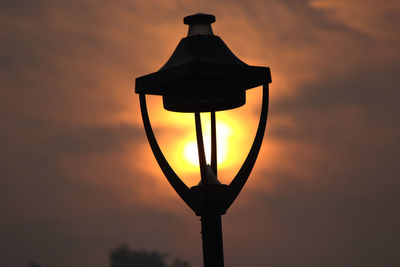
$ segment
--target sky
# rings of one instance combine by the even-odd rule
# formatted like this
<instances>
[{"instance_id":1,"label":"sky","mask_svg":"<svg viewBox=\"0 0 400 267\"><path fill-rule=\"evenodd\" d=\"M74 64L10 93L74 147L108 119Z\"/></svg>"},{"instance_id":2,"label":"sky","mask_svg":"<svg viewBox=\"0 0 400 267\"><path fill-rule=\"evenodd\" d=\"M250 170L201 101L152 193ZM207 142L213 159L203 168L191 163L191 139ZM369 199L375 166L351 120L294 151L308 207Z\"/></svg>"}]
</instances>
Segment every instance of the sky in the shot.
<instances>
[{"instance_id":1,"label":"sky","mask_svg":"<svg viewBox=\"0 0 400 267\"><path fill-rule=\"evenodd\" d=\"M251 65L270 66L272 77L269 118L262 148L254 169L244 189L223 219L225 266L400 266L400 218L399 109L400 37L400 5L398 1L345 0L275 0L167 1L155 0L85 1L15 0L0 2L0 111L1 120L0 143L0 256L3 266L26 266L31 261L63 267L108 266L108 252L122 243L127 243L134 249L154 250L187 260L195 267L202 266L200 221L173 191L159 169L146 140L134 87L135 78L156 71L166 62L178 43L188 33L182 17L199 12L214 14L216 18L213 29L239 58ZM246 106L231 111L217 113L221 149L220 180L228 184L240 166L255 134L260 108L261 88L248 90ZM194 120L192 115L180 115L163 110L159 97L148 97L150 117L161 147L177 172L189 186L197 184L199 175L187 152L194 137Z\"/></svg>"}]
</instances>

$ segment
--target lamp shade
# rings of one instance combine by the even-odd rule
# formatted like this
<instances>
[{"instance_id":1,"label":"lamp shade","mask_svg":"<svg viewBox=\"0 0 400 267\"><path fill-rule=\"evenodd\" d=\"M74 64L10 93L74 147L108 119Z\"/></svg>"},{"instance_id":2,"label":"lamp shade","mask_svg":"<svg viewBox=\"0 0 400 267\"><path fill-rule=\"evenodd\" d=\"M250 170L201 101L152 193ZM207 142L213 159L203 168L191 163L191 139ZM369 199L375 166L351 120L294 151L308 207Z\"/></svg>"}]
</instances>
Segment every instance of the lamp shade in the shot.
<instances>
[{"instance_id":1,"label":"lamp shade","mask_svg":"<svg viewBox=\"0 0 400 267\"><path fill-rule=\"evenodd\" d=\"M270 83L270 72L268 67L249 66L233 54L220 37L213 34L211 25L215 20L215 16L199 13L184 18L184 23L189 25L188 35L180 41L177 47L165 65L159 71L140 77L136 78L135 92L139 94L162 95L164 108L171 111L182 112L203 112L218 111L236 108L245 104L245 90L261 85L266 82Z\"/></svg>"}]
</instances>

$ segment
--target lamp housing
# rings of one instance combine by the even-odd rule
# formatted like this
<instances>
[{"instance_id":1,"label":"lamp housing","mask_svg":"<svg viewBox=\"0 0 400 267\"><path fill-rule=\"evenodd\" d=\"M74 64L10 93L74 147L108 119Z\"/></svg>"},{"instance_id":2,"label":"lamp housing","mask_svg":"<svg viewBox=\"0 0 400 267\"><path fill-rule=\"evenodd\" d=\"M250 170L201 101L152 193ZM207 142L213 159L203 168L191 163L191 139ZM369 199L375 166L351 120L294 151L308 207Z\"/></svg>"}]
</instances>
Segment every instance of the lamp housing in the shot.
<instances>
[{"instance_id":1,"label":"lamp housing","mask_svg":"<svg viewBox=\"0 0 400 267\"><path fill-rule=\"evenodd\" d=\"M206 112L227 110L239 107L246 103L246 90L271 82L269 67L249 66L233 54L220 37L214 35L211 26L215 19L213 15L198 13L184 18L184 23L189 25L188 35L182 39L169 59L161 69L156 72L136 78L135 92L139 94L159 95L163 96L163 105L166 110L178 112Z\"/></svg>"}]
</instances>

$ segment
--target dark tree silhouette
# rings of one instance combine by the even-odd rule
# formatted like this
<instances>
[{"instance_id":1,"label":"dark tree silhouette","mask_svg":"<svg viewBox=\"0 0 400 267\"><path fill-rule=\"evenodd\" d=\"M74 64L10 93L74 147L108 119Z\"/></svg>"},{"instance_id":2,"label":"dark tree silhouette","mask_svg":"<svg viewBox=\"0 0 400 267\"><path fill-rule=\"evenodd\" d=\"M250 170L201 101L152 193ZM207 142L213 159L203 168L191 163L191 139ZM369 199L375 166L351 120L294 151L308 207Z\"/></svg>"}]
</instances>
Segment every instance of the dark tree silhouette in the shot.
<instances>
[{"instance_id":1,"label":"dark tree silhouette","mask_svg":"<svg viewBox=\"0 0 400 267\"><path fill-rule=\"evenodd\" d=\"M189 263L178 258L174 259L170 265L166 260L169 255L156 252L148 252L144 250L132 250L127 244L123 244L118 247L112 250L109 255L110 259L110 267L190 267ZM28 267L56 267L53 265L42 265L34 262L30 262Z\"/></svg>"},{"instance_id":2,"label":"dark tree silhouette","mask_svg":"<svg viewBox=\"0 0 400 267\"><path fill-rule=\"evenodd\" d=\"M189 267L189 263L187 261L183 261L178 258L176 258L172 263L171 267Z\"/></svg>"},{"instance_id":3,"label":"dark tree silhouette","mask_svg":"<svg viewBox=\"0 0 400 267\"><path fill-rule=\"evenodd\" d=\"M173 260L172 264L170 266L166 261L168 255L155 252L148 252L143 250L137 251L130 249L128 245L124 244L118 247L110 252L110 267L189 267L189 263L181 260L177 258Z\"/></svg>"},{"instance_id":4,"label":"dark tree silhouette","mask_svg":"<svg viewBox=\"0 0 400 267\"><path fill-rule=\"evenodd\" d=\"M116 249L112 250L110 254L110 258L111 262L110 267L166 267L165 260L164 262L165 255L156 252L136 251L131 250L127 245L122 245Z\"/></svg>"}]
</instances>

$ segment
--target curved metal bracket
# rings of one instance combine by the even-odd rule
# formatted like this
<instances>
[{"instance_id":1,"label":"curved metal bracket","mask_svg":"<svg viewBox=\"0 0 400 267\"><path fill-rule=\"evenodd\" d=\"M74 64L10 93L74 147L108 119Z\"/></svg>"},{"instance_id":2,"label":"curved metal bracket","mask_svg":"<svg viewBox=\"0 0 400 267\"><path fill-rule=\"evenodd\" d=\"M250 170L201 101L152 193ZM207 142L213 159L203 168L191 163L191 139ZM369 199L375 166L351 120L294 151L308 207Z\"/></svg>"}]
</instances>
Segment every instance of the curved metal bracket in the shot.
<instances>
[{"instance_id":1,"label":"curved metal bracket","mask_svg":"<svg viewBox=\"0 0 400 267\"><path fill-rule=\"evenodd\" d=\"M145 94L139 94L142 118L146 134L153 153L162 171L166 177L168 181L177 193L190 208L194 211L196 211L196 203L194 199L194 195L189 189L182 181L173 170L166 159L161 150L157 142L152 129L149 118L147 109L146 100Z\"/></svg>"},{"instance_id":2,"label":"curved metal bracket","mask_svg":"<svg viewBox=\"0 0 400 267\"><path fill-rule=\"evenodd\" d=\"M268 114L269 94L269 85L267 81L263 85L263 96L260 120L254 141L246 159L239 171L232 181L229 186L226 186L220 190L217 203L213 202L212 206L222 214L230 207L239 194L246 182L253 168L260 150L266 127ZM139 94L142 118L147 137L153 153L162 171L173 188L182 199L196 214L201 215L204 208L204 204L201 200L204 193L198 191L199 186L196 186L190 189L186 186L173 170L163 154L155 138L150 122L147 109L145 94Z\"/></svg>"},{"instance_id":3,"label":"curved metal bracket","mask_svg":"<svg viewBox=\"0 0 400 267\"><path fill-rule=\"evenodd\" d=\"M269 93L269 85L267 81L263 85L263 95L261 113L259 124L254 141L247 157L241 168L235 177L232 181L229 186L229 191L226 202L226 210L230 207L242 189L248 178L253 168L260 150L265 131L267 120L268 115Z\"/></svg>"}]
</instances>

